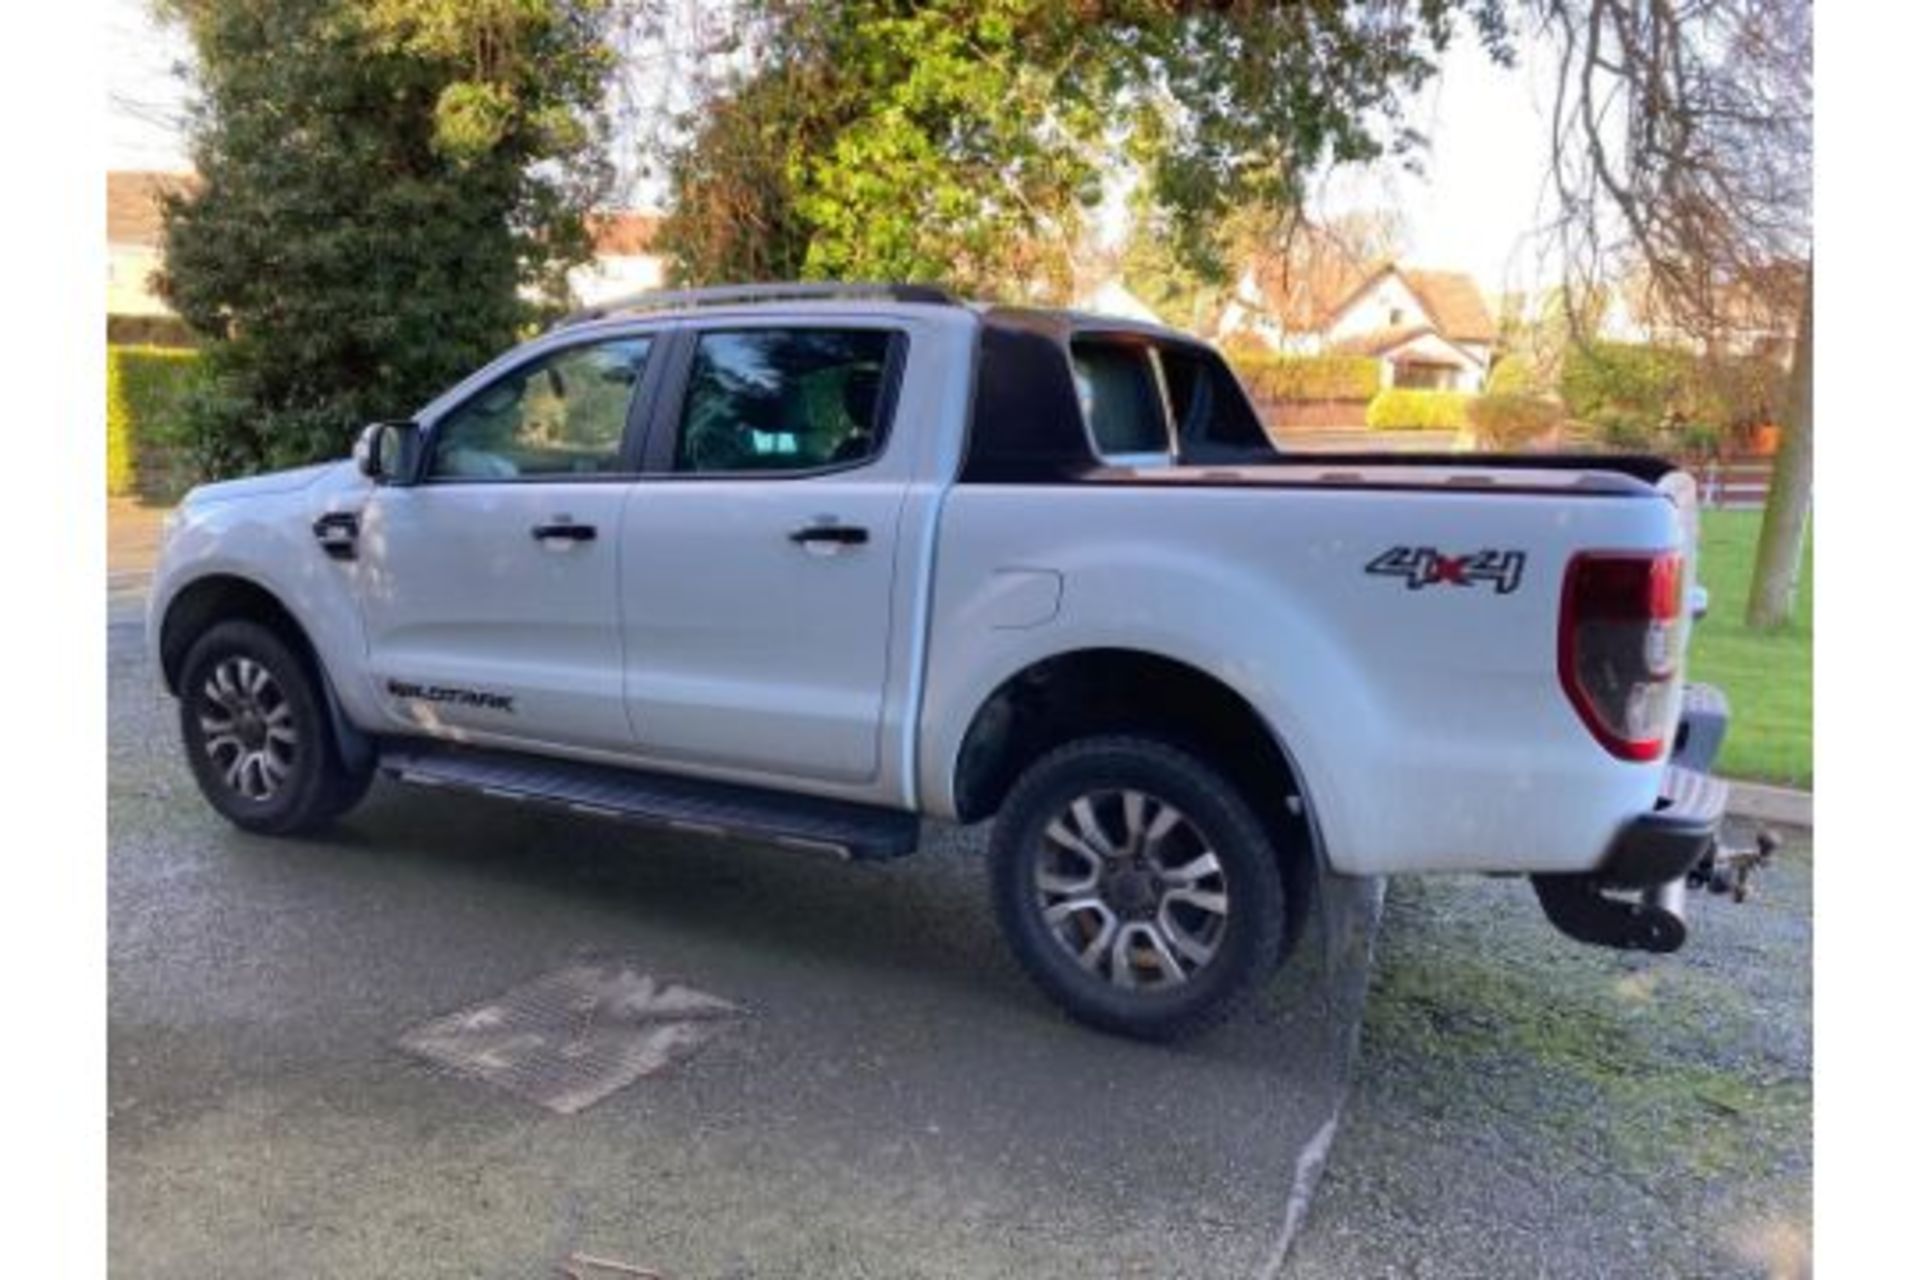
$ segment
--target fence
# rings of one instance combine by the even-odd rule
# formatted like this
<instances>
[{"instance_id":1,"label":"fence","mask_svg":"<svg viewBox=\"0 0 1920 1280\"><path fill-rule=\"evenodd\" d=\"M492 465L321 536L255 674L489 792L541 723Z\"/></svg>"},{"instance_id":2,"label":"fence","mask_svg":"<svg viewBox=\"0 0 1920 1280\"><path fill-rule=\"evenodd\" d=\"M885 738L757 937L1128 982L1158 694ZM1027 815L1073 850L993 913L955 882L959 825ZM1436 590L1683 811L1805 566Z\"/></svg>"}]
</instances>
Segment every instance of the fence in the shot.
<instances>
[{"instance_id":1,"label":"fence","mask_svg":"<svg viewBox=\"0 0 1920 1280\"><path fill-rule=\"evenodd\" d=\"M1702 506L1735 509L1758 509L1764 507L1773 476L1773 458L1759 455L1746 455L1720 460L1709 460L1691 465L1689 469L1697 484Z\"/></svg>"}]
</instances>

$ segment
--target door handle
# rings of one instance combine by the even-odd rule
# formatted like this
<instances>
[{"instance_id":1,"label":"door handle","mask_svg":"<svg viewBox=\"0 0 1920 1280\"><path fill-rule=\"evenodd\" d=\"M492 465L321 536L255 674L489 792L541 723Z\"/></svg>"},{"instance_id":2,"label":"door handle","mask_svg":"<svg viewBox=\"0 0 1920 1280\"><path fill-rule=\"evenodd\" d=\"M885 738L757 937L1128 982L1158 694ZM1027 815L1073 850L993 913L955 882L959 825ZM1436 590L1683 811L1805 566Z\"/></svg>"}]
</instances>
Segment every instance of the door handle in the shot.
<instances>
[{"instance_id":1,"label":"door handle","mask_svg":"<svg viewBox=\"0 0 1920 1280\"><path fill-rule=\"evenodd\" d=\"M356 558L356 547L359 530L358 514L349 511L324 513L313 522L311 530L325 553L336 560L351 560Z\"/></svg>"},{"instance_id":2,"label":"door handle","mask_svg":"<svg viewBox=\"0 0 1920 1280\"><path fill-rule=\"evenodd\" d=\"M531 534L537 541L562 540L578 543L592 541L597 537L597 529L593 525L568 522L563 520L557 520L552 523L541 524L532 526Z\"/></svg>"},{"instance_id":3,"label":"door handle","mask_svg":"<svg viewBox=\"0 0 1920 1280\"><path fill-rule=\"evenodd\" d=\"M825 523L807 525L793 530L787 535L791 541L799 545L821 543L848 546L865 544L869 538L869 532L865 527Z\"/></svg>"}]
</instances>

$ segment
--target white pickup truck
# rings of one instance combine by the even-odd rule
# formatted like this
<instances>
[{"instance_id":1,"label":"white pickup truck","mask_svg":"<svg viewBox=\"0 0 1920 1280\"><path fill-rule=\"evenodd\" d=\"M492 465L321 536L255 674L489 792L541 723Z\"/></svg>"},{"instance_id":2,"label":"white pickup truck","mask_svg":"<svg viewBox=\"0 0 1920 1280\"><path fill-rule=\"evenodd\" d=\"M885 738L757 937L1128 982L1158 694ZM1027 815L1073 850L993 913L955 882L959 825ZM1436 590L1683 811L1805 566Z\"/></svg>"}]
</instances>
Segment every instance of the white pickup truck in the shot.
<instances>
[{"instance_id":1,"label":"white pickup truck","mask_svg":"<svg viewBox=\"0 0 1920 1280\"><path fill-rule=\"evenodd\" d=\"M199 785L216 810L248 831L288 834L327 822L357 802L377 769L399 780L859 859L891 859L915 848L922 818L996 822L990 853L994 901L1008 940L1039 985L1080 1019L1131 1035L1170 1038L1219 1020L1280 964L1324 875L1527 873L1553 922L1584 942L1666 952L1684 940L1683 884L1713 881L1725 787L1706 773L1728 718L1723 698L1682 678L1693 605L1694 496L1688 479L1659 460L1638 457L1291 455L1275 451L1226 363L1198 340L1153 326L1076 313L972 305L925 286L763 286L660 295L578 316L499 358L404 421L369 426L353 460L198 487L172 517L150 599L149 637Z\"/></svg>"}]
</instances>

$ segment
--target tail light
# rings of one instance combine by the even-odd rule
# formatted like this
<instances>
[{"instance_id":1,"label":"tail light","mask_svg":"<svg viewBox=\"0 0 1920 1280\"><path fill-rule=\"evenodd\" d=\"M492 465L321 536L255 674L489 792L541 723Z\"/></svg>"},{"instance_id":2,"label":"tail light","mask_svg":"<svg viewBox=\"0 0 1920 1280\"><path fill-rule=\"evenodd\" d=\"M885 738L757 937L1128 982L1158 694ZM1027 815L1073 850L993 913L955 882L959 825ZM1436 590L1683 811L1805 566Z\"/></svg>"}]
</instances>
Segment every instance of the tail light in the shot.
<instances>
[{"instance_id":1,"label":"tail light","mask_svg":"<svg viewBox=\"0 0 1920 1280\"><path fill-rule=\"evenodd\" d=\"M1569 563L1563 592L1559 640L1559 673L1562 686L1585 725L1608 751L1624 760L1647 761L1659 759L1682 692L1679 674L1685 573L1680 552L1579 553Z\"/></svg>"}]
</instances>

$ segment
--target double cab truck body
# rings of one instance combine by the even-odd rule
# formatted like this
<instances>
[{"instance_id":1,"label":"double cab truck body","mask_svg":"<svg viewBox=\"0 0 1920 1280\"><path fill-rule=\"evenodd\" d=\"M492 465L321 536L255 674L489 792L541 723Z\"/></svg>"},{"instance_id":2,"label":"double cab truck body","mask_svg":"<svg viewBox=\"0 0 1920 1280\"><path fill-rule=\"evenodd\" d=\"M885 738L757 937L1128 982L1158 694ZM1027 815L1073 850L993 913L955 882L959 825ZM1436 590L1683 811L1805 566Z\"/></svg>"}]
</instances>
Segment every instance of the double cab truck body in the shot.
<instances>
[{"instance_id":1,"label":"double cab truck body","mask_svg":"<svg viewBox=\"0 0 1920 1280\"><path fill-rule=\"evenodd\" d=\"M217 809L248 829L289 832L331 819L360 797L371 773L866 859L909 852L923 818L995 822L994 901L1011 942L1040 985L1082 1019L1136 1035L1176 1036L1221 1017L1286 955L1318 876L1461 872L1527 873L1554 922L1587 942L1670 951L1685 937L1679 885L1709 875L1725 790L1706 773L1728 715L1717 692L1683 683L1686 636L1696 605L1692 485L1660 460L1622 457L1285 455L1274 450L1228 366L1205 344L1162 328L1083 314L967 305L928 287L750 289L661 296L574 319L491 363L405 421L369 427L352 461L199 487L172 518L151 595L149 635L199 783Z\"/></svg>"}]
</instances>

